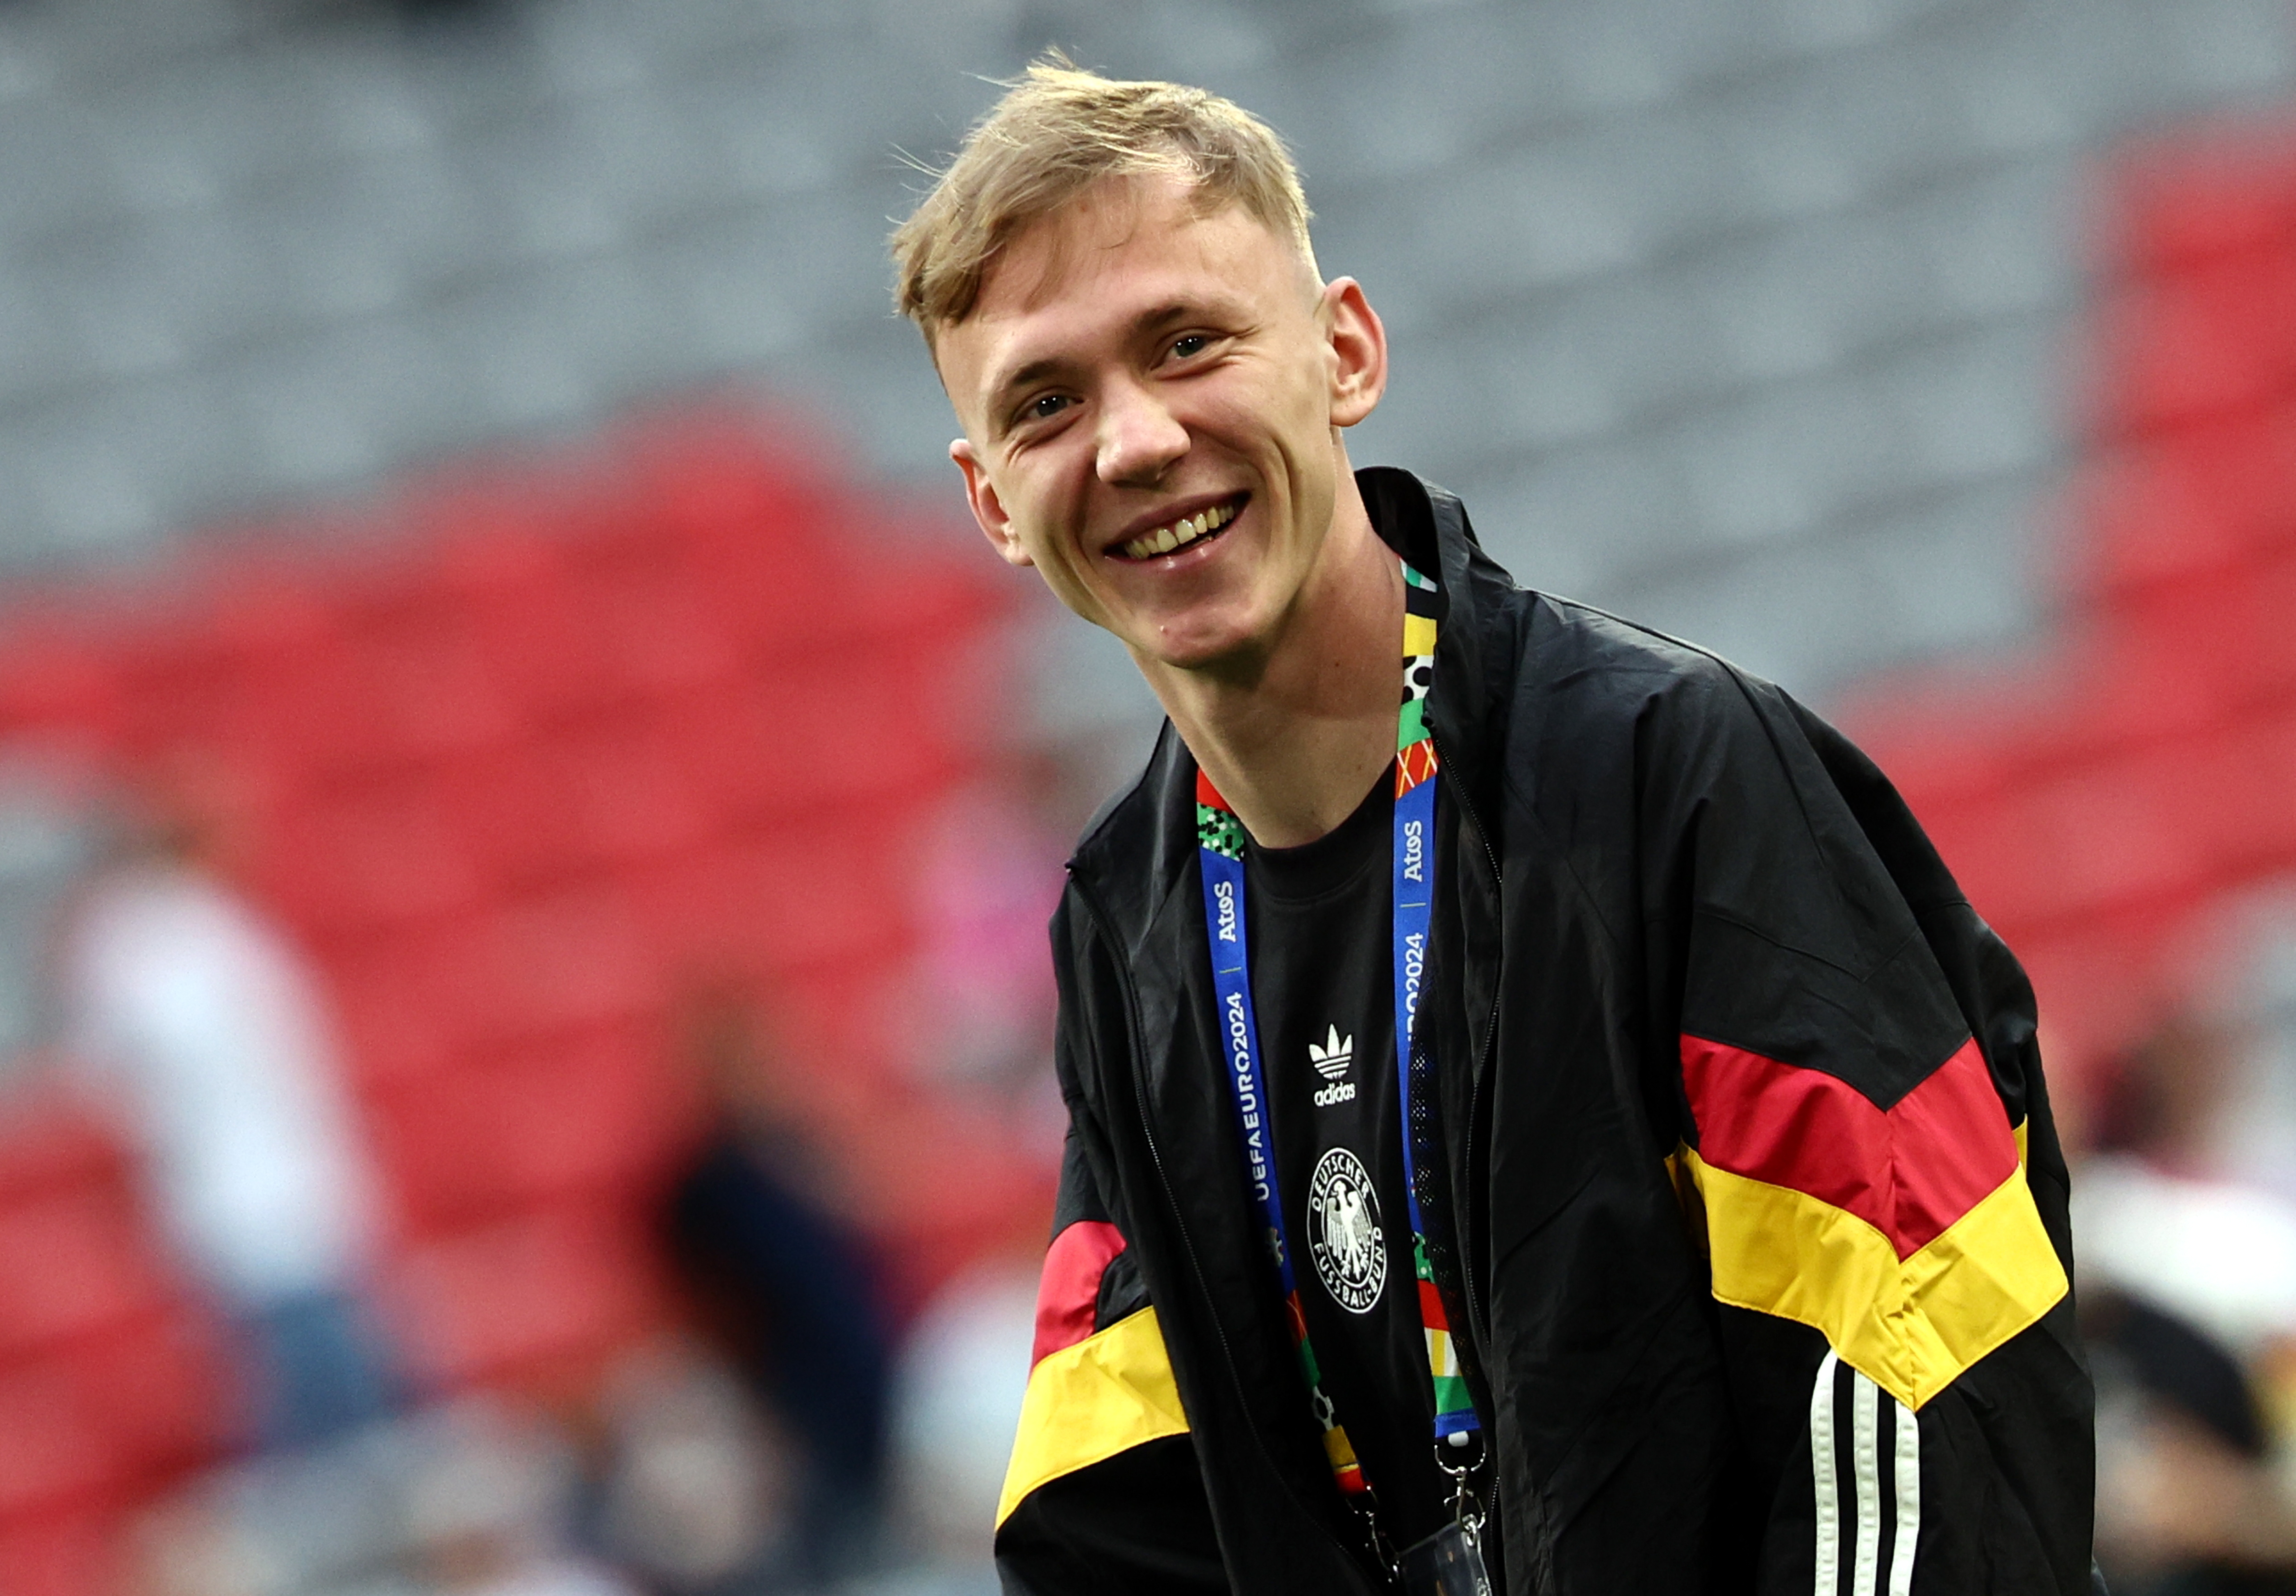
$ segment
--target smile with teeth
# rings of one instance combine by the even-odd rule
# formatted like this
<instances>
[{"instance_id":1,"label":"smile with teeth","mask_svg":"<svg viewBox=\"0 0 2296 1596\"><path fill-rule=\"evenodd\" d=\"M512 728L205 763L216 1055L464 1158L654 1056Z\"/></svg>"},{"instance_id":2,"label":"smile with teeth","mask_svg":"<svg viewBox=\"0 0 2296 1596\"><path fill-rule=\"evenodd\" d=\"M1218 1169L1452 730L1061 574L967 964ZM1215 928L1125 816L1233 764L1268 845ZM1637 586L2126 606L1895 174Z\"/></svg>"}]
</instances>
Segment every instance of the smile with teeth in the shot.
<instances>
[{"instance_id":1,"label":"smile with teeth","mask_svg":"<svg viewBox=\"0 0 2296 1596\"><path fill-rule=\"evenodd\" d=\"M1238 505L1225 503L1190 518L1185 518L1154 529L1120 545L1119 552L1128 559L1144 560L1172 552L1227 525L1237 513Z\"/></svg>"}]
</instances>

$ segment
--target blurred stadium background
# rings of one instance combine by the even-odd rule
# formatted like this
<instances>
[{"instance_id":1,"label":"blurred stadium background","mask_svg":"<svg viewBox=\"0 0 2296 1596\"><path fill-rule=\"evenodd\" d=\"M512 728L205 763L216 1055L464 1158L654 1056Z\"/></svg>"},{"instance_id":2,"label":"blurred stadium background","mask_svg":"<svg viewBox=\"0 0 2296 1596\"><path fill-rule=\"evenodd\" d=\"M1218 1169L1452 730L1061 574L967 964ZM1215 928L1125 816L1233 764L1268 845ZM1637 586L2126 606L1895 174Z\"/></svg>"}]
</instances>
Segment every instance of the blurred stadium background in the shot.
<instances>
[{"instance_id":1,"label":"blurred stadium background","mask_svg":"<svg viewBox=\"0 0 2296 1596\"><path fill-rule=\"evenodd\" d=\"M7 0L0 5L0 1596L384 1591L987 1590L985 1520L1028 1354L1028 1296L1058 1143L1040 931L1072 829L1145 746L1154 712L1121 656L981 554L942 454L951 422L914 331L888 315L884 233L1005 77L1049 44L1111 73L1201 81L1267 116L1305 166L1324 267L1363 279L1396 344L1394 388L1352 448L1454 487L1516 576L1710 642L1842 718L1897 778L1977 903L2035 971L2063 1115L2095 1172L2084 1264L2107 1400L2106 1551L2127 1590L2192 1565L2282 1578L2296 1561L2286 1433L2296 1411L2296 11L2284 0L867 0L817 7L779 0ZM360 1237L343 1274L389 1369L388 1420L266 1455L249 1437L246 1328L169 1215L197 1131L88 1064L87 905L163 832L324 1018L294 1066ZM811 1253L696 1249L726 1127L759 1148ZM741 1256L860 1305L845 1348L782 1300L734 1306ZM886 1446L826 1473L792 1368ZM816 1544L811 1478L882 1495L845 1546Z\"/></svg>"}]
</instances>

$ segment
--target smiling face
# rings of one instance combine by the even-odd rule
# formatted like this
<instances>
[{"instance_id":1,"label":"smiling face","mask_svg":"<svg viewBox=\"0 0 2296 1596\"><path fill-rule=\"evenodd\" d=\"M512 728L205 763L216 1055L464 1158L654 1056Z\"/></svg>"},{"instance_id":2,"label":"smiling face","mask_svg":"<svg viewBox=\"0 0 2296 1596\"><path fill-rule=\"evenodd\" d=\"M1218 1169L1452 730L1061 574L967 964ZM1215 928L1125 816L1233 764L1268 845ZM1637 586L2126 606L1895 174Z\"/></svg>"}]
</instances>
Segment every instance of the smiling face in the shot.
<instances>
[{"instance_id":1,"label":"smiling face","mask_svg":"<svg viewBox=\"0 0 2296 1596\"><path fill-rule=\"evenodd\" d=\"M1336 508L1355 504L1338 430L1371 413L1385 379L1384 334L1352 280L1320 285L1300 250L1236 205L1201 215L1177 178L1107 179L1055 217L1027 230L997 258L969 315L939 332L935 356L966 435L951 446L977 520L1006 561L1035 567L1067 607L1123 639L1144 667L1215 668L1266 656L1315 582L1331 540Z\"/></svg>"}]
</instances>

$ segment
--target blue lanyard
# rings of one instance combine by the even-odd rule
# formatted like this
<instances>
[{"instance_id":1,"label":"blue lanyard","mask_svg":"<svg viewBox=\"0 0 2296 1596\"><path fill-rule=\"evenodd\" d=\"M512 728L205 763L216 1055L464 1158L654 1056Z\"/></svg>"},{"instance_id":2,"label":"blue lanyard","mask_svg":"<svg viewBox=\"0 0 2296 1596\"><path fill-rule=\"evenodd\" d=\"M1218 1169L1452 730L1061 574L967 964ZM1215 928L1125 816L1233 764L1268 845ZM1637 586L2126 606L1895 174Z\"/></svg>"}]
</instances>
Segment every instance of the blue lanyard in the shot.
<instances>
[{"instance_id":1,"label":"blue lanyard","mask_svg":"<svg viewBox=\"0 0 2296 1596\"><path fill-rule=\"evenodd\" d=\"M1437 758L1423 714L1431 676L1435 627L1433 585L1406 564L1405 683L1393 773L1396 788L1392 828L1392 955L1398 1088L1408 1215L1414 1239L1414 1274L1433 1386L1436 1439L1475 1433L1480 1428L1458 1366L1441 1297L1431 1278L1420 1204L1413 1125L1414 1032L1431 929ZM1255 1200L1278 1274L1287 1317L1335 1477L1350 1501L1366 1497L1369 1486L1323 1387L1300 1300L1274 1151L1271 1116L1250 978L1242 824L1207 776L1198 771L1196 799L1200 864L1219 1032Z\"/></svg>"}]
</instances>

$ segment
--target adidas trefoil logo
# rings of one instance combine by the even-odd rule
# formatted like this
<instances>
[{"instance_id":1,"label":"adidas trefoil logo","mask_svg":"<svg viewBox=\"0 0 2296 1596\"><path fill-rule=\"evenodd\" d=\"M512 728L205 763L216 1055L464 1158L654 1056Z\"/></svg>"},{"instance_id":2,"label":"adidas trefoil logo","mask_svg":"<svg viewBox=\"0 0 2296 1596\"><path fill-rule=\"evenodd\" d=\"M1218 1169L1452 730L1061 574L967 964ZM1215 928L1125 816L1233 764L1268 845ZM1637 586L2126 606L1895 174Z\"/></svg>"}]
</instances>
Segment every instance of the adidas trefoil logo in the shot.
<instances>
[{"instance_id":1,"label":"adidas trefoil logo","mask_svg":"<svg viewBox=\"0 0 2296 1596\"><path fill-rule=\"evenodd\" d=\"M1334 1080L1345 1074L1353 1059L1353 1037L1341 1038L1334 1024L1328 1027L1326 1044L1320 1046L1311 1041L1308 1045L1311 1061L1319 1074L1327 1080Z\"/></svg>"},{"instance_id":2,"label":"adidas trefoil logo","mask_svg":"<svg viewBox=\"0 0 2296 1596\"><path fill-rule=\"evenodd\" d=\"M1327 1107L1352 1101L1356 1095L1356 1084L1340 1079L1350 1067L1353 1057L1353 1036L1341 1038L1334 1024L1328 1028L1326 1042L1321 1046L1311 1041L1308 1045L1311 1064L1321 1076L1332 1084L1313 1093L1313 1101L1317 1107Z\"/></svg>"}]
</instances>

